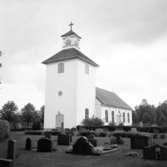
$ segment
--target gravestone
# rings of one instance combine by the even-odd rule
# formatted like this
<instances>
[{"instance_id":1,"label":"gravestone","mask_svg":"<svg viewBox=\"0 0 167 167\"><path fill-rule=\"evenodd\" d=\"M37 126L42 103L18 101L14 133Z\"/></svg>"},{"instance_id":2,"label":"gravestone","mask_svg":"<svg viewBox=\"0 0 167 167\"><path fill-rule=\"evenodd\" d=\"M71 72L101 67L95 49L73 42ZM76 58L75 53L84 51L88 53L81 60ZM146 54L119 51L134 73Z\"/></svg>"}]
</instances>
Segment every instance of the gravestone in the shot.
<instances>
[{"instance_id":1,"label":"gravestone","mask_svg":"<svg viewBox=\"0 0 167 167\"><path fill-rule=\"evenodd\" d=\"M52 150L52 141L50 139L46 138L42 138L38 140L37 145L37 151L40 152L51 152Z\"/></svg>"},{"instance_id":2,"label":"gravestone","mask_svg":"<svg viewBox=\"0 0 167 167\"><path fill-rule=\"evenodd\" d=\"M151 136L141 135L133 135L135 136L131 136L130 140L131 138L131 149L143 149L143 148L148 146L152 144L152 140Z\"/></svg>"},{"instance_id":3,"label":"gravestone","mask_svg":"<svg viewBox=\"0 0 167 167\"><path fill-rule=\"evenodd\" d=\"M70 135L64 134L60 134L59 136L58 134L57 144L60 145L70 145L70 144L72 141L72 136Z\"/></svg>"},{"instance_id":4,"label":"gravestone","mask_svg":"<svg viewBox=\"0 0 167 167\"><path fill-rule=\"evenodd\" d=\"M77 154L81 154L86 155L92 154L93 145L90 143L86 137L81 137L74 143L73 148L73 153Z\"/></svg>"},{"instance_id":5,"label":"gravestone","mask_svg":"<svg viewBox=\"0 0 167 167\"><path fill-rule=\"evenodd\" d=\"M97 141L94 136L95 135L91 134L87 137L88 139L88 140L95 148L97 145Z\"/></svg>"},{"instance_id":6,"label":"gravestone","mask_svg":"<svg viewBox=\"0 0 167 167\"><path fill-rule=\"evenodd\" d=\"M14 160L15 159L16 147L16 141L14 140L9 140L8 142L7 155L7 159L11 159Z\"/></svg>"},{"instance_id":7,"label":"gravestone","mask_svg":"<svg viewBox=\"0 0 167 167\"><path fill-rule=\"evenodd\" d=\"M149 147L145 147L143 150L143 157L144 159L157 160L167 160L167 147L165 146L160 145L156 144L154 145L153 145Z\"/></svg>"},{"instance_id":8,"label":"gravestone","mask_svg":"<svg viewBox=\"0 0 167 167\"><path fill-rule=\"evenodd\" d=\"M25 146L25 150L31 150L32 146L31 142L31 138L29 136L26 140Z\"/></svg>"}]
</instances>

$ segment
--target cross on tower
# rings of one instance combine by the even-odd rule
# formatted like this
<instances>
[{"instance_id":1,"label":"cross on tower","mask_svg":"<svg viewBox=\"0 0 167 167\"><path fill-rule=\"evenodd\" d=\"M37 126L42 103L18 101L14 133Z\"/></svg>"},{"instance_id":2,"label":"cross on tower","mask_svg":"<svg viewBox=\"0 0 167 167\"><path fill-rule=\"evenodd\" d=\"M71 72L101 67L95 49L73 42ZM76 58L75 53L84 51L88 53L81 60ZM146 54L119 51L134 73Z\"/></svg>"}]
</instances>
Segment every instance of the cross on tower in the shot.
<instances>
[{"instance_id":1,"label":"cross on tower","mask_svg":"<svg viewBox=\"0 0 167 167\"><path fill-rule=\"evenodd\" d=\"M71 22L69 25L71 30L72 30L72 26L75 25Z\"/></svg>"}]
</instances>

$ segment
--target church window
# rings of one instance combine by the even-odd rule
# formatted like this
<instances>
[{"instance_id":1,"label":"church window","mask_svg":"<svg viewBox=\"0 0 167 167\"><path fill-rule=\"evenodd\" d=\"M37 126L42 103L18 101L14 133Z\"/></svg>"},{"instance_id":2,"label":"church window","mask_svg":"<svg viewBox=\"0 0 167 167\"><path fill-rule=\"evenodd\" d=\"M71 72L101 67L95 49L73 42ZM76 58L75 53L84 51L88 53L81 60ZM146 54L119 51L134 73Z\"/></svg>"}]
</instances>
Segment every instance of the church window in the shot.
<instances>
[{"instance_id":1,"label":"church window","mask_svg":"<svg viewBox=\"0 0 167 167\"><path fill-rule=\"evenodd\" d=\"M85 73L88 74L89 74L89 65L87 64L85 64Z\"/></svg>"},{"instance_id":2,"label":"church window","mask_svg":"<svg viewBox=\"0 0 167 167\"><path fill-rule=\"evenodd\" d=\"M108 122L108 110L105 110L105 121Z\"/></svg>"},{"instance_id":3,"label":"church window","mask_svg":"<svg viewBox=\"0 0 167 167\"><path fill-rule=\"evenodd\" d=\"M58 73L64 73L64 63L59 63L58 66Z\"/></svg>"},{"instance_id":4,"label":"church window","mask_svg":"<svg viewBox=\"0 0 167 167\"><path fill-rule=\"evenodd\" d=\"M89 111L86 107L85 112L85 119L89 119Z\"/></svg>"},{"instance_id":5,"label":"church window","mask_svg":"<svg viewBox=\"0 0 167 167\"><path fill-rule=\"evenodd\" d=\"M59 91L58 94L58 96L62 96L63 92L61 91Z\"/></svg>"},{"instance_id":6,"label":"church window","mask_svg":"<svg viewBox=\"0 0 167 167\"><path fill-rule=\"evenodd\" d=\"M112 111L112 123L114 123L114 111Z\"/></svg>"},{"instance_id":7,"label":"church window","mask_svg":"<svg viewBox=\"0 0 167 167\"><path fill-rule=\"evenodd\" d=\"M131 114L127 113L128 123L130 123L130 115Z\"/></svg>"},{"instance_id":8,"label":"church window","mask_svg":"<svg viewBox=\"0 0 167 167\"><path fill-rule=\"evenodd\" d=\"M123 123L125 123L125 112L123 112Z\"/></svg>"}]
</instances>

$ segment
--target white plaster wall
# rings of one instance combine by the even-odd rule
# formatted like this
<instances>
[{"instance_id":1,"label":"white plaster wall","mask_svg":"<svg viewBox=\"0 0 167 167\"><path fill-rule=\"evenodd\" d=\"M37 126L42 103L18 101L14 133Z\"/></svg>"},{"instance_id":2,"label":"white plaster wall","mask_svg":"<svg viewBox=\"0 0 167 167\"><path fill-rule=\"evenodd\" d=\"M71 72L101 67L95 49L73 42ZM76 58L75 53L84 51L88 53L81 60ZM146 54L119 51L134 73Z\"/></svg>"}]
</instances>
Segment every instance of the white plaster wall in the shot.
<instances>
[{"instance_id":1,"label":"white plaster wall","mask_svg":"<svg viewBox=\"0 0 167 167\"><path fill-rule=\"evenodd\" d=\"M46 129L55 128L56 126L56 114L59 112L64 115L64 127L66 128L70 128L76 125L76 97L77 77L77 68L78 64L77 60L70 60L68 61L64 61L64 73L58 73L57 71L57 67L58 63L55 63L47 65L46 74L46 84L45 103L45 107L44 128ZM63 92L62 96L58 96L58 95L59 90Z\"/></svg>"},{"instance_id":2,"label":"white plaster wall","mask_svg":"<svg viewBox=\"0 0 167 167\"><path fill-rule=\"evenodd\" d=\"M131 110L127 110L120 108L109 107L105 106L101 106L101 119L103 120L105 125L110 124L108 123L112 122L112 111L114 111L114 121L115 125L120 125L118 124L122 123L126 126L130 125L128 126L132 125L132 112ZM108 110L108 122L105 121L105 110ZM131 114L130 115L130 122L128 122L127 113ZM125 114L125 122L123 123L123 111ZM118 117L120 111L121 116L120 118L120 122L118 121Z\"/></svg>"},{"instance_id":3,"label":"white plaster wall","mask_svg":"<svg viewBox=\"0 0 167 167\"><path fill-rule=\"evenodd\" d=\"M95 99L95 111L94 116L101 119L102 117L101 106L101 102L100 104L99 100Z\"/></svg>"},{"instance_id":4,"label":"white plaster wall","mask_svg":"<svg viewBox=\"0 0 167 167\"><path fill-rule=\"evenodd\" d=\"M81 124L82 121L85 117L85 109L88 108L89 110L89 117L92 117L95 111L95 73L96 69L94 66L90 65L89 66L89 74L86 74L85 71L85 65L86 63L82 61L78 60L77 80L77 125Z\"/></svg>"}]
</instances>

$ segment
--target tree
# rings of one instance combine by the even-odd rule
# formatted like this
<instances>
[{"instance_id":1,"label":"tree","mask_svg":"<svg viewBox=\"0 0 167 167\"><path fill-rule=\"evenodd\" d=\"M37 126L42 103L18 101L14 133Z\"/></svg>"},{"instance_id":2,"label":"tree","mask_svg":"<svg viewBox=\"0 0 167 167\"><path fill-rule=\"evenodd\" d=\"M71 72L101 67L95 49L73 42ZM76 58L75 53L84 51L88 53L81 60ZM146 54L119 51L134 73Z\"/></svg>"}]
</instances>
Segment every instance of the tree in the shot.
<instances>
[{"instance_id":1,"label":"tree","mask_svg":"<svg viewBox=\"0 0 167 167\"><path fill-rule=\"evenodd\" d=\"M40 109L39 113L40 117L40 120L43 125L44 121L44 116L45 106L43 105Z\"/></svg>"},{"instance_id":2,"label":"tree","mask_svg":"<svg viewBox=\"0 0 167 167\"><path fill-rule=\"evenodd\" d=\"M26 127L29 128L31 123L32 123L34 118L35 118L36 114L35 111L35 107L30 103L26 104L22 109L22 118L25 123L26 123Z\"/></svg>"},{"instance_id":3,"label":"tree","mask_svg":"<svg viewBox=\"0 0 167 167\"><path fill-rule=\"evenodd\" d=\"M166 100L164 103L160 104L159 105L156 109L157 117L156 116L156 121L158 125L167 125L167 105Z\"/></svg>"},{"instance_id":4,"label":"tree","mask_svg":"<svg viewBox=\"0 0 167 167\"><path fill-rule=\"evenodd\" d=\"M145 124L155 124L156 122L156 109L154 105L152 105L148 104L147 100L144 99L140 105L135 107L135 119L136 123L143 122Z\"/></svg>"},{"instance_id":5,"label":"tree","mask_svg":"<svg viewBox=\"0 0 167 167\"><path fill-rule=\"evenodd\" d=\"M105 125L104 124L104 123L101 119L97 118L91 118L87 119L84 119L82 122L82 123L84 126L93 127L97 127Z\"/></svg>"},{"instance_id":6,"label":"tree","mask_svg":"<svg viewBox=\"0 0 167 167\"><path fill-rule=\"evenodd\" d=\"M5 104L4 104L0 112L1 112L1 119L7 120L10 124L10 126L14 126L15 122L16 124L17 118L16 113L18 109L18 108L14 101L9 101Z\"/></svg>"}]
</instances>

